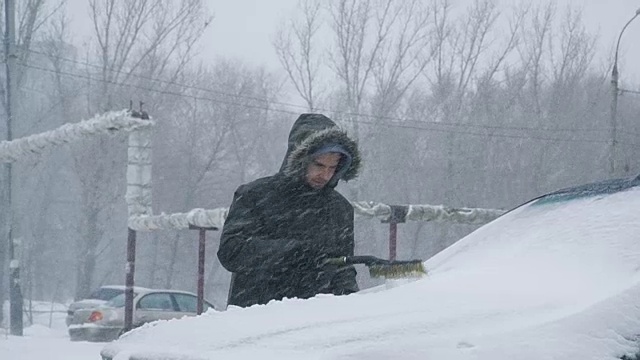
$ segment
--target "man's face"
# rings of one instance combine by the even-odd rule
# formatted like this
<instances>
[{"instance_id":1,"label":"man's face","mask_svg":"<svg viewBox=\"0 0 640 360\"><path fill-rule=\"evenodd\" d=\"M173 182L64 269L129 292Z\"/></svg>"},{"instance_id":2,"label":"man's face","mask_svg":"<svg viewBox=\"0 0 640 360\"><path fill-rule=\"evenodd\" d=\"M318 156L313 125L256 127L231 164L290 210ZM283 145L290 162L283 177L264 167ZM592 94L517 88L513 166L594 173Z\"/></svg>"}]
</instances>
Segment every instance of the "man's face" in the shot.
<instances>
[{"instance_id":1,"label":"man's face","mask_svg":"<svg viewBox=\"0 0 640 360\"><path fill-rule=\"evenodd\" d=\"M323 154L313 158L310 164L308 165L305 179L308 185L317 190L322 189L331 179L335 173L341 157L340 153L331 153Z\"/></svg>"}]
</instances>

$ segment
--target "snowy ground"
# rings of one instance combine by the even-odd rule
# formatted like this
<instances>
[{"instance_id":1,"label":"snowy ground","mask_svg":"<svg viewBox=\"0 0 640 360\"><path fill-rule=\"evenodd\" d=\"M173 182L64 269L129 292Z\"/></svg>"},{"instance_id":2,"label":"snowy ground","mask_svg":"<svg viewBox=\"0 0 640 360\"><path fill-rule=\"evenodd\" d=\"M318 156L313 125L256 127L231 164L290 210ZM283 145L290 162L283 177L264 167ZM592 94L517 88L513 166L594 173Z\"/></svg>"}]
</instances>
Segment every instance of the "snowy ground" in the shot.
<instances>
[{"instance_id":1,"label":"snowy ground","mask_svg":"<svg viewBox=\"0 0 640 360\"><path fill-rule=\"evenodd\" d=\"M68 337L64 320L66 307L62 304L54 307L54 312L45 312L34 315L34 325L28 326L25 322L24 337L8 335L8 329L0 328L0 360L33 360L54 359L77 360L101 360L99 353L106 343L71 342ZM39 309L51 309L51 303ZM5 303L5 316L8 307Z\"/></svg>"}]
</instances>

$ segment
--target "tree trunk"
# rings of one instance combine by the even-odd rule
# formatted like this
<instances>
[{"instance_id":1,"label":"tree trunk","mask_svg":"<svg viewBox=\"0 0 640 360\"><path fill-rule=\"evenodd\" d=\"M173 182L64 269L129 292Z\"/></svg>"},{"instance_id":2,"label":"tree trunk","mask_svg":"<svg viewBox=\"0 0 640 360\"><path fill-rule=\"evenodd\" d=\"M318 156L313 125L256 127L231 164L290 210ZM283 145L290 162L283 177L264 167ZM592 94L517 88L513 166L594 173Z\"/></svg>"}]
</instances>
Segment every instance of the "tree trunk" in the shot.
<instances>
[{"instance_id":1,"label":"tree trunk","mask_svg":"<svg viewBox=\"0 0 640 360\"><path fill-rule=\"evenodd\" d=\"M165 266L167 270L164 287L169 289L172 285L175 265L177 261L178 255L178 250L179 234L176 234L173 241L171 243L170 247L171 249L169 258L169 262Z\"/></svg>"},{"instance_id":2,"label":"tree trunk","mask_svg":"<svg viewBox=\"0 0 640 360\"><path fill-rule=\"evenodd\" d=\"M79 241L77 248L81 250L78 256L79 261L78 264L76 278L76 289L75 296L76 300L86 297L91 291L93 285L92 282L94 275L96 264L96 249L101 235L97 224L99 209L87 209L86 222L84 235Z\"/></svg>"}]
</instances>

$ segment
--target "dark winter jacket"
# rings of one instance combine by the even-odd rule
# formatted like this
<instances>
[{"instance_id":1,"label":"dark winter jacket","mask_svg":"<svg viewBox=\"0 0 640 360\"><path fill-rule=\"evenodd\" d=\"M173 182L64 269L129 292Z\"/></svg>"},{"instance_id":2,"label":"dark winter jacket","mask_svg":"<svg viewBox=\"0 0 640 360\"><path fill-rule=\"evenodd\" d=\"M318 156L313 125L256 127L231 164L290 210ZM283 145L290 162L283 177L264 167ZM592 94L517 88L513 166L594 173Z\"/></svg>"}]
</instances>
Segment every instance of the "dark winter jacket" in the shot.
<instances>
[{"instance_id":1,"label":"dark winter jacket","mask_svg":"<svg viewBox=\"0 0 640 360\"><path fill-rule=\"evenodd\" d=\"M353 266L341 267L322 265L325 258L353 255L354 249L353 209L350 203L334 189L340 179L349 180L356 177L360 166L360 156L356 144L327 117L317 114L302 114L294 124L289 135L289 146L280 171L273 176L262 178L241 186L237 189L223 228L218 256L222 265L233 273L228 304L246 307L284 298L310 298L320 293L347 294L358 290ZM317 150L329 144L339 145L351 155L351 165L346 169L344 160L340 162L334 176L326 187L316 191L305 183L304 176L312 154Z\"/></svg>"}]
</instances>

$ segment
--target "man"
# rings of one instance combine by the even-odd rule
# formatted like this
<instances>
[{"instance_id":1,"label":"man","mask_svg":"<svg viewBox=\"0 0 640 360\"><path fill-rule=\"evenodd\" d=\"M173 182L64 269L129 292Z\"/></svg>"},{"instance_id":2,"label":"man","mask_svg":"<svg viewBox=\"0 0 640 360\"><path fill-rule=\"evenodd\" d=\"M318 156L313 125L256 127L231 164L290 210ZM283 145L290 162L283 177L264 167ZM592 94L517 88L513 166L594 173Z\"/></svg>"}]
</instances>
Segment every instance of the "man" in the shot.
<instances>
[{"instance_id":1,"label":"man","mask_svg":"<svg viewBox=\"0 0 640 360\"><path fill-rule=\"evenodd\" d=\"M321 293L343 295L358 291L355 269L351 266L341 267L325 264L324 260L330 257L351 256L354 251L354 213L351 204L334 189L340 180L349 181L357 176L361 161L356 142L348 137L333 121L321 114L302 114L293 125L289 135L288 148L280 171L275 175L259 179L241 186L237 189L222 231L218 257L222 265L232 273L228 304L244 307L285 298L309 298Z\"/></svg>"}]
</instances>

